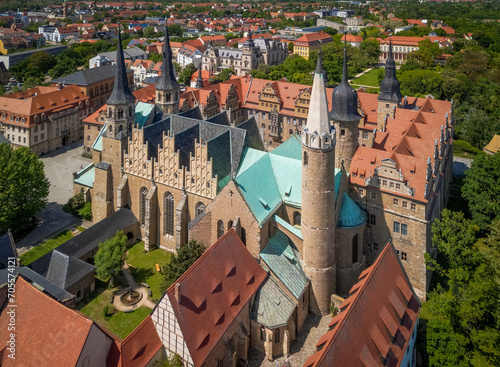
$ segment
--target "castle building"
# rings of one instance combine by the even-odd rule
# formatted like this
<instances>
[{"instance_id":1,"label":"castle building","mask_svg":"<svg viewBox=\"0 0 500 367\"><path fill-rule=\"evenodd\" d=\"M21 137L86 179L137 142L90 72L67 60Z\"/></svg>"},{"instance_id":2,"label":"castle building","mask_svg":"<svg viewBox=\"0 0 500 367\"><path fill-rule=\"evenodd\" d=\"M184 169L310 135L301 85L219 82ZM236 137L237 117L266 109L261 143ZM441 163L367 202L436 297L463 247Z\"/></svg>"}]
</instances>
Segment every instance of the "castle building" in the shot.
<instances>
[{"instance_id":1,"label":"castle building","mask_svg":"<svg viewBox=\"0 0 500 367\"><path fill-rule=\"evenodd\" d=\"M231 68L236 75L242 76L247 75L249 71L257 69L260 64L271 65L278 65L284 62L288 55L288 51L286 43L279 42L267 39L262 39L252 40L252 32L248 32L247 38L243 44L242 49L237 49L225 47L219 48L214 48L210 42L206 50L202 57L202 69L213 73L217 73L226 68Z\"/></svg>"}]
</instances>

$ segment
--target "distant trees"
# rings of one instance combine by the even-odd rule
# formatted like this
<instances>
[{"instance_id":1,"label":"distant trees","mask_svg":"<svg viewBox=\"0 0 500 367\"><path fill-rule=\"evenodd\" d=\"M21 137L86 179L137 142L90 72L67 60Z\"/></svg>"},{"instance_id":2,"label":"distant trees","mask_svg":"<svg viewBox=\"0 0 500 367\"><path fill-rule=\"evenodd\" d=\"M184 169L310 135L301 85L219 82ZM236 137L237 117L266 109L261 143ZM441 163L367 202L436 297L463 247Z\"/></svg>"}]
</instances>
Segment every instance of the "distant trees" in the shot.
<instances>
[{"instance_id":1,"label":"distant trees","mask_svg":"<svg viewBox=\"0 0 500 367\"><path fill-rule=\"evenodd\" d=\"M213 78L213 80L215 83L219 82L223 82L229 79L233 72L233 70L229 68L225 69L223 69L220 73Z\"/></svg>"},{"instance_id":2,"label":"distant trees","mask_svg":"<svg viewBox=\"0 0 500 367\"><path fill-rule=\"evenodd\" d=\"M193 63L189 63L191 64L186 65L179 75L178 79L180 83L184 84L185 86L189 86L190 82L192 76L196 71L197 70Z\"/></svg>"},{"instance_id":3,"label":"distant trees","mask_svg":"<svg viewBox=\"0 0 500 367\"><path fill-rule=\"evenodd\" d=\"M94 263L96 267L96 272L98 277L103 280L111 278L110 283L111 285L113 281L113 277L119 273L122 269L126 258L126 253L127 249L126 246L128 240L124 232L120 230L114 236L100 244L94 259Z\"/></svg>"},{"instance_id":4,"label":"distant trees","mask_svg":"<svg viewBox=\"0 0 500 367\"><path fill-rule=\"evenodd\" d=\"M50 183L44 174L44 164L39 158L26 147L21 147L14 150L7 144L4 143L0 145L0 233L6 232L9 227L14 231L18 231L23 229L29 225L33 216L46 206Z\"/></svg>"}]
</instances>

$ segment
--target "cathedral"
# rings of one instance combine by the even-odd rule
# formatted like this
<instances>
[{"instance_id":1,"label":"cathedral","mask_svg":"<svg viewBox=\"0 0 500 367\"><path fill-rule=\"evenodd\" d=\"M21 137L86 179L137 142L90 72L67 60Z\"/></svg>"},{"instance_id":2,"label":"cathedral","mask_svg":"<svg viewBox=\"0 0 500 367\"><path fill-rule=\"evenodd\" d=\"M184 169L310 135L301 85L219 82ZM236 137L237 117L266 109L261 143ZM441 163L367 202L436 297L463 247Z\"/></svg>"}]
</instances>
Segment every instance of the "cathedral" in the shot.
<instances>
[{"instance_id":1,"label":"cathedral","mask_svg":"<svg viewBox=\"0 0 500 367\"><path fill-rule=\"evenodd\" d=\"M419 298L424 300L430 277L425 267L424 253L431 253L430 228L446 202L451 178L453 119L453 103L424 98L401 97L394 62L390 52L379 95L357 92L349 85L347 78L347 57L344 49L343 81L333 90L327 88L320 52L312 87L253 79L249 77L234 77L226 82L202 88L188 88L182 93L174 75L167 33L161 77L155 87L155 104L139 103L128 87L121 43L118 50L115 85L106 107L103 127L93 146L92 163L75 176L75 192L83 192L92 203L93 221L98 222L122 207L130 207L139 221L146 250L158 247L173 252L193 238L209 247L230 230L234 230L250 253L274 279L296 306L294 332L299 331L309 311L318 314L330 313L332 294L345 297L368 265L372 264L387 242L392 242Z\"/></svg>"},{"instance_id":2,"label":"cathedral","mask_svg":"<svg viewBox=\"0 0 500 367\"><path fill-rule=\"evenodd\" d=\"M207 49L202 56L202 69L207 70L212 73L217 73L224 69L230 68L234 71L236 75L241 76L247 75L249 71L257 69L260 64L269 65L280 65L288 56L288 49L286 43L267 39L259 39L253 40L251 31L249 31L246 39L241 50L227 47L219 48L214 48L210 42Z\"/></svg>"}]
</instances>

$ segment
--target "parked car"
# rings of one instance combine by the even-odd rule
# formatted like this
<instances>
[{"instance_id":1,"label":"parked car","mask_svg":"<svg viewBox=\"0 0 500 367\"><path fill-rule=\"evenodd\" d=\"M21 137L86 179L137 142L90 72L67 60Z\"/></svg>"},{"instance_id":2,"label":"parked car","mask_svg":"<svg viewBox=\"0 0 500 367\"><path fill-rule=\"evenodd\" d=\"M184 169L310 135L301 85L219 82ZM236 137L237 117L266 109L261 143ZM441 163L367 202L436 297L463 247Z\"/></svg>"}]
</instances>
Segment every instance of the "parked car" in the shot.
<instances>
[{"instance_id":1,"label":"parked car","mask_svg":"<svg viewBox=\"0 0 500 367\"><path fill-rule=\"evenodd\" d=\"M5 86L5 90L10 90L13 88L11 86L7 86L6 88Z\"/></svg>"},{"instance_id":2,"label":"parked car","mask_svg":"<svg viewBox=\"0 0 500 367\"><path fill-rule=\"evenodd\" d=\"M13 86L17 84L14 82L10 82L9 81L8 86Z\"/></svg>"},{"instance_id":3,"label":"parked car","mask_svg":"<svg viewBox=\"0 0 500 367\"><path fill-rule=\"evenodd\" d=\"M22 87L23 85L23 83L18 83L17 85L18 87Z\"/></svg>"},{"instance_id":4,"label":"parked car","mask_svg":"<svg viewBox=\"0 0 500 367\"><path fill-rule=\"evenodd\" d=\"M16 81L16 78L15 77L11 77L10 80L11 81Z\"/></svg>"}]
</instances>

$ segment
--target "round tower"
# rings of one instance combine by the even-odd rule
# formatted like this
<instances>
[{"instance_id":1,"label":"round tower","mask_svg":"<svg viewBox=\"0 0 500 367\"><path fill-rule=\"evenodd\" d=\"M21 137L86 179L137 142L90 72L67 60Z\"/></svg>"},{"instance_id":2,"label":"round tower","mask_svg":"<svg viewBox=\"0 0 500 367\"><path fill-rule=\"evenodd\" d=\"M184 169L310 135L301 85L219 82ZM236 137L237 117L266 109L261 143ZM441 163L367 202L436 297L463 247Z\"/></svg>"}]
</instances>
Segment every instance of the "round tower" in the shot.
<instances>
[{"instance_id":1,"label":"round tower","mask_svg":"<svg viewBox=\"0 0 500 367\"><path fill-rule=\"evenodd\" d=\"M346 48L344 48L343 73L341 82L334 90L332 94L332 109L330 117L333 121L337 134L335 168L340 169L344 166L348 173L350 165L355 152L358 146L358 127L361 116L358 112L358 105L357 92L348 84L347 67L347 55Z\"/></svg>"},{"instance_id":2,"label":"round tower","mask_svg":"<svg viewBox=\"0 0 500 367\"><path fill-rule=\"evenodd\" d=\"M302 145L302 150L301 225L303 240L303 265L305 273L311 281L310 294L310 311L315 314L325 314L329 313L331 295L336 292L335 213L335 131L330 125L325 84L325 78L322 66L322 59L320 50L317 67L315 71L307 123L303 127L301 135Z\"/></svg>"},{"instance_id":3,"label":"round tower","mask_svg":"<svg viewBox=\"0 0 500 367\"><path fill-rule=\"evenodd\" d=\"M161 68L161 75L155 87L155 97L156 105L160 106L164 113L173 114L179 113L180 91L180 87L174 74L174 68L172 62L172 53L169 41L169 36L168 27L166 24L165 38L163 50L163 60Z\"/></svg>"}]
</instances>

